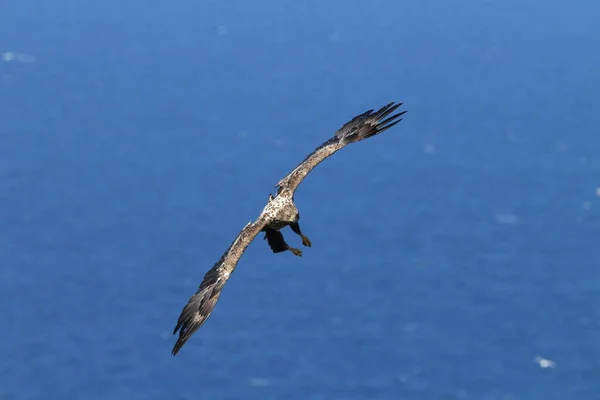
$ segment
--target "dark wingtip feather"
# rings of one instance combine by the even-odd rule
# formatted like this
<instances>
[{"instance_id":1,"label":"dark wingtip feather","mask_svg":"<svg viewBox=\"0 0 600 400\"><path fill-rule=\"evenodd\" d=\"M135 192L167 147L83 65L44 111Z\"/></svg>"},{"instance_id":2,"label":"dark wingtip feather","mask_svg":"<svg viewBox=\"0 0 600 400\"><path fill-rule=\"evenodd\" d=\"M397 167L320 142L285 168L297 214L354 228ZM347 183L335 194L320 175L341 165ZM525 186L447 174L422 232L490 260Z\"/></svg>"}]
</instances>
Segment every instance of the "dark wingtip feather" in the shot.
<instances>
[{"instance_id":1,"label":"dark wingtip feather","mask_svg":"<svg viewBox=\"0 0 600 400\"><path fill-rule=\"evenodd\" d=\"M189 338L191 336L191 332L190 334L184 336L180 336L177 340L172 350L172 355L175 356L180 350Z\"/></svg>"},{"instance_id":2,"label":"dark wingtip feather","mask_svg":"<svg viewBox=\"0 0 600 400\"><path fill-rule=\"evenodd\" d=\"M407 111L403 111L398 113L397 113L388 118L383 121L377 123L377 133L380 133L390 128L399 122L403 120L403 118L398 118L401 116L407 113Z\"/></svg>"},{"instance_id":3,"label":"dark wingtip feather","mask_svg":"<svg viewBox=\"0 0 600 400\"><path fill-rule=\"evenodd\" d=\"M206 318L196 321L195 317L200 314L199 312L201 300L198 301L195 294L186 305L182 311L177 324L173 332L174 336L179 331L179 336L172 350L172 355L176 355L177 353L192 335L202 324L206 319Z\"/></svg>"},{"instance_id":4,"label":"dark wingtip feather","mask_svg":"<svg viewBox=\"0 0 600 400\"><path fill-rule=\"evenodd\" d=\"M204 324L211 314L218 300L222 288L227 278L221 277L220 272L217 268L213 268L206 274L198 292L191 297L179 316L177 324L173 332L174 336L179 331L179 336L172 350L172 354L176 355L177 353L192 335Z\"/></svg>"},{"instance_id":5,"label":"dark wingtip feather","mask_svg":"<svg viewBox=\"0 0 600 400\"><path fill-rule=\"evenodd\" d=\"M176 355L178 352L192 335L205 323L215 306L218 298L218 293L216 296L200 301L193 297L183 310L173 334L176 334L179 330L179 336L172 350L172 355Z\"/></svg>"},{"instance_id":6,"label":"dark wingtip feather","mask_svg":"<svg viewBox=\"0 0 600 400\"><path fill-rule=\"evenodd\" d=\"M381 120L401 106L404 103L398 103L394 105L394 102L391 102L376 112L374 116L377 120Z\"/></svg>"},{"instance_id":7,"label":"dark wingtip feather","mask_svg":"<svg viewBox=\"0 0 600 400\"><path fill-rule=\"evenodd\" d=\"M336 132L336 138L340 140L342 144L347 144L359 141L376 135L390 128L403 119L399 116L405 115L406 111L399 112L389 117L388 116L398 109L403 103L390 102L373 113L373 109L368 111L355 117Z\"/></svg>"}]
</instances>

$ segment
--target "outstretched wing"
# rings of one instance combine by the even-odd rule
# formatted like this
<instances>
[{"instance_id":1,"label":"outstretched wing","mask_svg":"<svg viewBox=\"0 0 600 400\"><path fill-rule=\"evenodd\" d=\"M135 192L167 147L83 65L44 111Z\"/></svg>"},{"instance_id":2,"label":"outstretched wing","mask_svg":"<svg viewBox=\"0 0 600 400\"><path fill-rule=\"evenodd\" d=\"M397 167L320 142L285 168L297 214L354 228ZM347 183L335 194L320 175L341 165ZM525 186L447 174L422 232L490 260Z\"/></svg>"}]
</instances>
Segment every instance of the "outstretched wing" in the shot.
<instances>
[{"instance_id":1,"label":"outstretched wing","mask_svg":"<svg viewBox=\"0 0 600 400\"><path fill-rule=\"evenodd\" d=\"M223 287L236 266L244 251L266 224L266 218L261 214L257 221L249 223L242 229L234 241L218 262L206 273L202 282L197 292L191 297L181 313L173 333L176 334L179 330L179 336L175 345L172 351L173 356L177 353L194 332L200 328L208 318L213 310L217 302Z\"/></svg>"},{"instance_id":2,"label":"outstretched wing","mask_svg":"<svg viewBox=\"0 0 600 400\"><path fill-rule=\"evenodd\" d=\"M321 162L348 144L360 141L376 135L390 128L403 119L400 116L406 113L406 111L399 112L391 116L390 115L403 104L391 102L377 111L370 110L353 118L337 131L334 137L325 142L310 154L292 171L287 176L280 180L276 186L279 193L285 190L295 191L307 174Z\"/></svg>"}]
</instances>

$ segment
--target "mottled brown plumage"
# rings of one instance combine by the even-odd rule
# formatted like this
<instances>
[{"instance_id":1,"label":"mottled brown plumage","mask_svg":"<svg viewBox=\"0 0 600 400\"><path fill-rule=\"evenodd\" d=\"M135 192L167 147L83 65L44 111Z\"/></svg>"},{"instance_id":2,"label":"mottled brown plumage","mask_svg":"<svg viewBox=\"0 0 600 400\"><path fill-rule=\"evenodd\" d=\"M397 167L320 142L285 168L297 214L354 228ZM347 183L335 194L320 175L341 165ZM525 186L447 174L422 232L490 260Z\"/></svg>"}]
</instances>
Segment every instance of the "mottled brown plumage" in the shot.
<instances>
[{"instance_id":1,"label":"mottled brown plumage","mask_svg":"<svg viewBox=\"0 0 600 400\"><path fill-rule=\"evenodd\" d=\"M179 330L179 337L172 351L173 355L177 353L194 332L201 327L211 314L220 295L222 288L235 268L241 256L248 246L260 232L265 232L265 237L274 254L289 250L300 257L302 251L291 247L286 243L280 230L289 225L292 230L301 237L304 246L311 246L310 240L301 232L299 224L299 214L294 202L294 194L299 185L309 172L321 162L348 144L363 140L385 131L400 121L405 111L391 115L401 104L390 103L376 112L370 110L355 117L336 132L334 137L325 142L309 155L293 170L276 185L278 189L275 197L270 195L267 203L256 221L247 224L218 262L206 274L197 292L190 299L182 311L174 331L175 335Z\"/></svg>"}]
</instances>

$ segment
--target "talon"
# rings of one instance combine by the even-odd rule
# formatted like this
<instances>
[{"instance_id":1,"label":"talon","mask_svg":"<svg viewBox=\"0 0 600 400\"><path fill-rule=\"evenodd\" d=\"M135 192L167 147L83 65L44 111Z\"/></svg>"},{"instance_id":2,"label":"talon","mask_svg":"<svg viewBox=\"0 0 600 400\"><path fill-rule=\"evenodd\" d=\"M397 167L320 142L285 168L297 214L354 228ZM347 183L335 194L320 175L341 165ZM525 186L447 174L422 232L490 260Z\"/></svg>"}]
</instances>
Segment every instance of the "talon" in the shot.
<instances>
[{"instance_id":1,"label":"talon","mask_svg":"<svg viewBox=\"0 0 600 400\"><path fill-rule=\"evenodd\" d=\"M288 247L288 251L289 250L295 255L300 257L301 255L302 257L302 251L298 249L290 247Z\"/></svg>"},{"instance_id":2,"label":"talon","mask_svg":"<svg viewBox=\"0 0 600 400\"><path fill-rule=\"evenodd\" d=\"M302 244L307 247L311 247L311 242L308 237L307 237L303 235L301 236L302 238Z\"/></svg>"}]
</instances>

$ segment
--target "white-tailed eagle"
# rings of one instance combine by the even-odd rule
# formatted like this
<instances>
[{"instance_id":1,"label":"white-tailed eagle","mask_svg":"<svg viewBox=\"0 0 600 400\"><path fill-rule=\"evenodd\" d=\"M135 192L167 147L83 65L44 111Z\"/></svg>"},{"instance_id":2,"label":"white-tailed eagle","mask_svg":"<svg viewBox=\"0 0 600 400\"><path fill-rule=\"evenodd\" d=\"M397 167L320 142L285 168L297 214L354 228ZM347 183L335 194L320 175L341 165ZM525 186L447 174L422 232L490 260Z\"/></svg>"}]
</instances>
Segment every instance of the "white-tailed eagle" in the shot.
<instances>
[{"instance_id":1,"label":"white-tailed eagle","mask_svg":"<svg viewBox=\"0 0 600 400\"><path fill-rule=\"evenodd\" d=\"M296 234L301 235L303 246L310 246L312 242L300 231L299 220L299 213L294 203L294 194L299 185L309 172L321 162L348 144L360 141L376 135L390 128L402 120L401 116L407 111L398 112L389 116L403 104L391 102L377 111L369 110L355 117L340 128L333 137L325 142L311 153L293 170L275 185L278 189L275 196L270 195L267 203L257 220L246 225L220 259L206 274L197 292L191 297L181 313L173 334L180 333L172 352L174 356L196 330L202 326L214 309L223 287L236 267L240 258L253 239L261 232L265 232L265 236L272 251L276 253L288 250L297 256L301 256L301 250L291 247L286 243L280 230L288 224Z\"/></svg>"}]
</instances>

